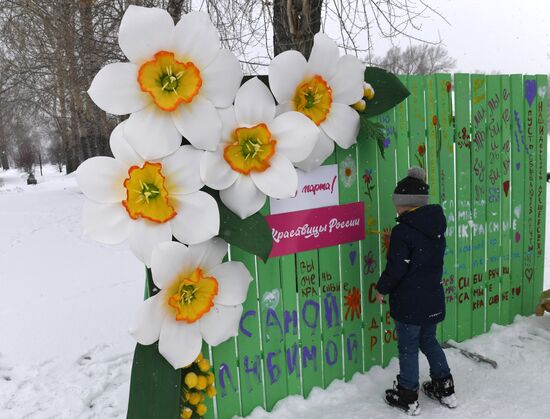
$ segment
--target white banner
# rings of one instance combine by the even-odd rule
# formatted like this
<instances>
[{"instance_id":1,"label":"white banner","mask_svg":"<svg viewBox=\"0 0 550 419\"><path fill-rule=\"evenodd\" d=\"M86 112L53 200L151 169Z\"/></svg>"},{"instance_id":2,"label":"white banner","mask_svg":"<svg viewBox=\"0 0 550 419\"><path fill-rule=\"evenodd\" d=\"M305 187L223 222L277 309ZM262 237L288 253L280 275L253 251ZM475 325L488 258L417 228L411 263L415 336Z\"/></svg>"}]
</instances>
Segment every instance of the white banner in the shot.
<instances>
[{"instance_id":1,"label":"white banner","mask_svg":"<svg viewBox=\"0 0 550 419\"><path fill-rule=\"evenodd\" d=\"M271 214L276 214L330 206L339 205L338 182L338 164L322 166L309 172L305 172L297 169L298 175L298 190L293 198L283 199L282 200L270 198L270 204Z\"/></svg>"}]
</instances>

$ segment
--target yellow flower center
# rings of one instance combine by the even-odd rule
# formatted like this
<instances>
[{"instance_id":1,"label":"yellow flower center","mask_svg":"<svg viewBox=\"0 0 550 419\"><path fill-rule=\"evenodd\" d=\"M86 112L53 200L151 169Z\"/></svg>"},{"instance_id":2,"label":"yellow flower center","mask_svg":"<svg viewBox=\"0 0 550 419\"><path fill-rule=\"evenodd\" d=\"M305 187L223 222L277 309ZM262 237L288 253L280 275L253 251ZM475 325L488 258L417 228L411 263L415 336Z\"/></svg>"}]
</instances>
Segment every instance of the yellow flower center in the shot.
<instances>
[{"instance_id":1,"label":"yellow flower center","mask_svg":"<svg viewBox=\"0 0 550 419\"><path fill-rule=\"evenodd\" d=\"M302 113L311 119L316 125L320 125L326 118L331 109L332 99L332 89L321 76L316 75L311 78L304 81L296 88L292 102L295 110Z\"/></svg>"},{"instance_id":2,"label":"yellow flower center","mask_svg":"<svg viewBox=\"0 0 550 419\"><path fill-rule=\"evenodd\" d=\"M126 198L122 203L131 218L134 219L141 217L157 223L163 223L175 217L177 213L174 208L170 203L168 197L168 192L165 186L166 180L162 173L162 163L155 163L145 162L141 168L138 166L132 166L128 172L129 176L123 183L127 193Z\"/></svg>"},{"instance_id":3,"label":"yellow flower center","mask_svg":"<svg viewBox=\"0 0 550 419\"><path fill-rule=\"evenodd\" d=\"M213 300L218 293L218 283L215 277L204 277L202 269L197 268L189 275L180 275L178 278L170 287L167 294L168 295L167 304L173 311L177 321L184 321L188 323L192 323L198 320L214 306Z\"/></svg>"},{"instance_id":4,"label":"yellow flower center","mask_svg":"<svg viewBox=\"0 0 550 419\"><path fill-rule=\"evenodd\" d=\"M138 74L138 82L142 91L147 92L152 96L155 103L159 108L165 111L174 111L181 102L190 103L198 93L202 85L202 80L198 68L191 62L187 62L183 63L176 60L173 52L161 51L156 53L153 60L144 63L140 68Z\"/></svg>"},{"instance_id":5,"label":"yellow flower center","mask_svg":"<svg viewBox=\"0 0 550 419\"><path fill-rule=\"evenodd\" d=\"M266 170L270 165L270 161L276 150L276 140L271 138L271 134L267 126L263 122L253 127L247 128L237 128L232 135L231 143L225 147L224 152L225 159L232 169L240 173L248 175L251 171L262 172Z\"/></svg>"}]
</instances>

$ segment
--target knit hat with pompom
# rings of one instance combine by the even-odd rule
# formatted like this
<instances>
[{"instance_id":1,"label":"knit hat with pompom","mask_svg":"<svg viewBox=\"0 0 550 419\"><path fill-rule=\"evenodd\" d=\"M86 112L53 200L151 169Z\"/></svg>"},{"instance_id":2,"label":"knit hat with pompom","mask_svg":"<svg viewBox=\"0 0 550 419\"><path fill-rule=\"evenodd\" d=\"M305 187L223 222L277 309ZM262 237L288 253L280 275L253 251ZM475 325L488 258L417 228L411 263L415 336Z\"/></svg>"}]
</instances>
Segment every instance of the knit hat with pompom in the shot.
<instances>
[{"instance_id":1,"label":"knit hat with pompom","mask_svg":"<svg viewBox=\"0 0 550 419\"><path fill-rule=\"evenodd\" d=\"M408 176L398 182L393 195L392 200L395 206L412 207L427 205L428 201L429 186L425 183L426 177L424 170L418 167L411 167L408 171Z\"/></svg>"}]
</instances>

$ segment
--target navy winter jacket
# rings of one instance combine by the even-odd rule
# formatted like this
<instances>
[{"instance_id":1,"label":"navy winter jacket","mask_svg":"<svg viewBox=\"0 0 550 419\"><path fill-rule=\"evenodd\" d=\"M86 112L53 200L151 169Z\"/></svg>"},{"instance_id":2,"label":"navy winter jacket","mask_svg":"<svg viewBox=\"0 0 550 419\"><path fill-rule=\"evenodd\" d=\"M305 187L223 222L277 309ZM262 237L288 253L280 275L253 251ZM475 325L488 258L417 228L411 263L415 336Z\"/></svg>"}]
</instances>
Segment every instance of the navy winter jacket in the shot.
<instances>
[{"instance_id":1,"label":"navy winter jacket","mask_svg":"<svg viewBox=\"0 0 550 419\"><path fill-rule=\"evenodd\" d=\"M447 227L446 220L440 205L426 205L402 214L397 218L398 224L392 229L386 267L379 280L377 286L378 291L382 294L389 294L390 314L395 320L405 323L419 325L437 323L443 320L445 316L445 310L444 291L441 283L443 270L443 260L446 244L444 235Z\"/></svg>"}]
</instances>

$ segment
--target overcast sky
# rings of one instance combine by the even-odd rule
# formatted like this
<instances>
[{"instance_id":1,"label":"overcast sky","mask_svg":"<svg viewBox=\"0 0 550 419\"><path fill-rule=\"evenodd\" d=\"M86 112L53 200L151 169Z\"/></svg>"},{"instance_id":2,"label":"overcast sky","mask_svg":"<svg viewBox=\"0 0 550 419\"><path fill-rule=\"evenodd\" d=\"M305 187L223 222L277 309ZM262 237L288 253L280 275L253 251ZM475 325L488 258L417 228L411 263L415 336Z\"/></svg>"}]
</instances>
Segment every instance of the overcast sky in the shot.
<instances>
[{"instance_id":1,"label":"overcast sky","mask_svg":"<svg viewBox=\"0 0 550 419\"><path fill-rule=\"evenodd\" d=\"M503 74L522 73L537 73L550 74L550 0L425 0L445 17L449 24L435 15L422 21L422 30L420 34L425 39L436 40L440 37L452 57L456 59L457 65L453 72L489 72L496 71ZM383 55L391 45L389 41L376 37L374 41L374 55ZM405 48L411 41L400 38L399 45Z\"/></svg>"}]
</instances>

